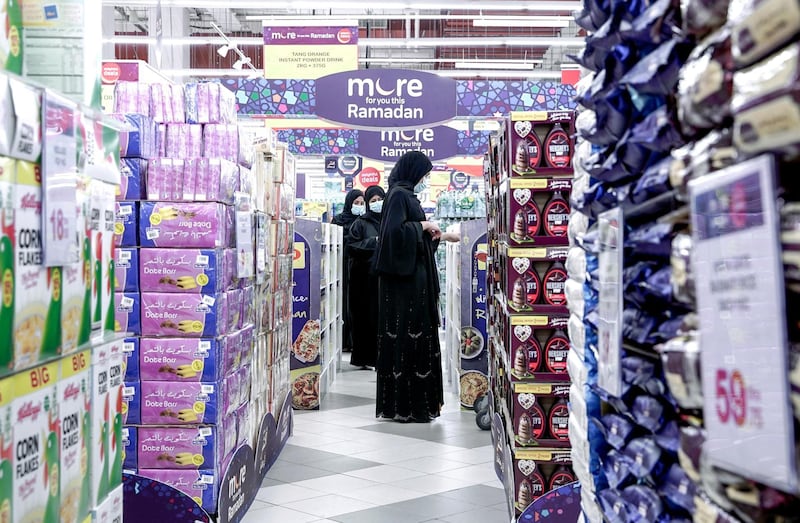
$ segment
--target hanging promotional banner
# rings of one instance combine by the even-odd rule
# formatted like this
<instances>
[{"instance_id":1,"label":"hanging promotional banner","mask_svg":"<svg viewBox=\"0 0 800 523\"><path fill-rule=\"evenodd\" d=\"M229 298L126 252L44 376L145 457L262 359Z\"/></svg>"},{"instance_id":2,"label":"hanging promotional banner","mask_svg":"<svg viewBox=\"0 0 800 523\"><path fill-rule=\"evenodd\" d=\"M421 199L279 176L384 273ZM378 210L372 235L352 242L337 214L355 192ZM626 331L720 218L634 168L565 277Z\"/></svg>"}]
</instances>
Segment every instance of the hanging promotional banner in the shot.
<instances>
[{"instance_id":1,"label":"hanging promotional banner","mask_svg":"<svg viewBox=\"0 0 800 523\"><path fill-rule=\"evenodd\" d=\"M412 129L444 123L454 118L457 114L456 80L423 71L395 69L367 69L342 72L321 77L316 81L316 113L319 118L352 128L382 130L387 128Z\"/></svg>"},{"instance_id":2,"label":"hanging promotional banner","mask_svg":"<svg viewBox=\"0 0 800 523\"><path fill-rule=\"evenodd\" d=\"M411 129L407 130L395 129L376 131L359 131L358 136L358 151L360 155L373 159L394 162L408 151L421 151L432 161L445 159L458 155L458 131L444 125L431 128Z\"/></svg>"},{"instance_id":3,"label":"hanging promotional banner","mask_svg":"<svg viewBox=\"0 0 800 523\"><path fill-rule=\"evenodd\" d=\"M694 247L692 257L700 323L700 344L705 426L708 432L704 450L714 465L787 492L796 492L798 486L795 456L794 429L787 376L788 351L784 279L776 202L774 161L771 157L763 156L689 182Z\"/></svg>"},{"instance_id":4,"label":"hanging promotional banner","mask_svg":"<svg viewBox=\"0 0 800 523\"><path fill-rule=\"evenodd\" d=\"M598 218L599 240L600 250L598 258L599 280L598 319L598 386L613 396L618 397L622 395L621 357L623 306L623 265L624 221L622 209L618 207L600 214Z\"/></svg>"},{"instance_id":5,"label":"hanging promotional banner","mask_svg":"<svg viewBox=\"0 0 800 523\"><path fill-rule=\"evenodd\" d=\"M358 25L355 21L344 26L312 26L310 21L297 21L284 22L265 21L263 26L264 46L264 76L268 79L316 79L325 75L358 69Z\"/></svg>"}]
</instances>

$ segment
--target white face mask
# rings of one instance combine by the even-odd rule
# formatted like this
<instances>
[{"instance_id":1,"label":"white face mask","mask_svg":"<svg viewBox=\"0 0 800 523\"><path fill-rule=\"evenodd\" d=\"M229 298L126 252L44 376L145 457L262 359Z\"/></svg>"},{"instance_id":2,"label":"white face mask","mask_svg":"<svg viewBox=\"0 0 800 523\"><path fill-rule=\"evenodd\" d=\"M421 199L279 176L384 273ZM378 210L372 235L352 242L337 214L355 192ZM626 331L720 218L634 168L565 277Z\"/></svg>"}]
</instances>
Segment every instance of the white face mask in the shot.
<instances>
[{"instance_id":1,"label":"white face mask","mask_svg":"<svg viewBox=\"0 0 800 523\"><path fill-rule=\"evenodd\" d=\"M351 210L352 214L356 216L360 216L366 213L366 208L364 204L359 205L353 204Z\"/></svg>"},{"instance_id":2,"label":"white face mask","mask_svg":"<svg viewBox=\"0 0 800 523\"><path fill-rule=\"evenodd\" d=\"M369 205L370 211L374 212L375 213L381 213L382 211L383 204L383 200L380 200L372 202Z\"/></svg>"},{"instance_id":3,"label":"white face mask","mask_svg":"<svg viewBox=\"0 0 800 523\"><path fill-rule=\"evenodd\" d=\"M413 190L415 194L419 194L423 192L427 189L427 181L424 179L419 182L419 183L415 185L414 190Z\"/></svg>"}]
</instances>

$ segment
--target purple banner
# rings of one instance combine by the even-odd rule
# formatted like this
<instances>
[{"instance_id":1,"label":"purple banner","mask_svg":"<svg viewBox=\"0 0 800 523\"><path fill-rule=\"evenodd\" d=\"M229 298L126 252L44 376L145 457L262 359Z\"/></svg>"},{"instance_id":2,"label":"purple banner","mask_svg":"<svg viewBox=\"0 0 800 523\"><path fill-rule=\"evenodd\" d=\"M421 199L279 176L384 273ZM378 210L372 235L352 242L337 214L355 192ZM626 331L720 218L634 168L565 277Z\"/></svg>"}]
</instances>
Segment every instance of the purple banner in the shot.
<instances>
[{"instance_id":1,"label":"purple banner","mask_svg":"<svg viewBox=\"0 0 800 523\"><path fill-rule=\"evenodd\" d=\"M319 78L316 82L316 113L319 118L353 128L370 129L402 128L413 129L443 123L454 118L457 113L456 81L423 71L392 69L368 69L338 73Z\"/></svg>"},{"instance_id":2,"label":"purple banner","mask_svg":"<svg viewBox=\"0 0 800 523\"><path fill-rule=\"evenodd\" d=\"M407 152L416 150L424 152L432 160L440 160L457 156L459 151L459 135L456 130L445 126L408 130L397 129L377 131L360 131L358 135L358 154L375 160L394 161Z\"/></svg>"},{"instance_id":3,"label":"purple banner","mask_svg":"<svg viewBox=\"0 0 800 523\"><path fill-rule=\"evenodd\" d=\"M264 45L348 45L357 44L358 38L358 27L343 27L339 26L321 27L295 26L263 26Z\"/></svg>"}]
</instances>

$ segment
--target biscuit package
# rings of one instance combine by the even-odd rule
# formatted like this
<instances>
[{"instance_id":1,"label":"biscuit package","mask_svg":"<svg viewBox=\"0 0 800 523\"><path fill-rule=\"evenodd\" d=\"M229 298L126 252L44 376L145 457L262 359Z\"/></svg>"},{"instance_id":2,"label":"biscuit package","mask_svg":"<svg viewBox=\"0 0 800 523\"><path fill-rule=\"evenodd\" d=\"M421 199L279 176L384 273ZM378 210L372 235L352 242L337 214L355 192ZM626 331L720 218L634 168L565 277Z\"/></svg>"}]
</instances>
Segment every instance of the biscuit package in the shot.
<instances>
[{"instance_id":1,"label":"biscuit package","mask_svg":"<svg viewBox=\"0 0 800 523\"><path fill-rule=\"evenodd\" d=\"M0 362L0 374L4 374L10 371L13 366L14 348L14 312L15 290L15 258L14 245L16 237L14 222L15 191L16 177L15 161L4 157L0 157L0 298Z\"/></svg>"},{"instance_id":2,"label":"biscuit package","mask_svg":"<svg viewBox=\"0 0 800 523\"><path fill-rule=\"evenodd\" d=\"M224 272L222 268L224 258L222 249L213 250L209 249L176 249L142 248L139 253L140 261L140 282L141 290L145 292L188 293L204 293L209 294L225 290L228 284L224 279Z\"/></svg>"},{"instance_id":3,"label":"biscuit package","mask_svg":"<svg viewBox=\"0 0 800 523\"><path fill-rule=\"evenodd\" d=\"M233 349L238 348L227 343L227 337L219 339L177 338L142 338L140 344L140 375L142 380L149 381L167 381L210 382L221 380L225 373L233 367L226 364L228 360L223 357L229 353L228 348Z\"/></svg>"},{"instance_id":4,"label":"biscuit package","mask_svg":"<svg viewBox=\"0 0 800 523\"><path fill-rule=\"evenodd\" d=\"M88 467L91 388L91 351L86 350L64 358L60 362L60 379L58 385L58 400L60 423L60 499L61 503L60 518L61 523L78 523L83 521L90 512L89 472Z\"/></svg>"},{"instance_id":5,"label":"biscuit package","mask_svg":"<svg viewBox=\"0 0 800 523\"><path fill-rule=\"evenodd\" d=\"M16 374L13 384L16 395L12 405L14 462L13 522L30 522L56 523L60 521L60 509L59 420L57 399L59 366L57 362L33 368L27 372Z\"/></svg>"},{"instance_id":6,"label":"biscuit package","mask_svg":"<svg viewBox=\"0 0 800 523\"><path fill-rule=\"evenodd\" d=\"M227 316L227 308L225 295L220 295L216 297L209 295L189 294L141 293L141 332L143 336L174 336L197 337L215 337L222 334Z\"/></svg>"},{"instance_id":7,"label":"biscuit package","mask_svg":"<svg viewBox=\"0 0 800 523\"><path fill-rule=\"evenodd\" d=\"M207 202L190 203L186 202L142 202L140 206L139 226L140 246L147 247L217 248L227 246L229 238L229 216L222 204Z\"/></svg>"},{"instance_id":8,"label":"biscuit package","mask_svg":"<svg viewBox=\"0 0 800 523\"><path fill-rule=\"evenodd\" d=\"M138 441L136 449L138 466L147 469L189 469L216 468L221 462L223 457L221 443L217 438L217 430L213 427L140 427L138 431Z\"/></svg>"},{"instance_id":9,"label":"biscuit package","mask_svg":"<svg viewBox=\"0 0 800 523\"><path fill-rule=\"evenodd\" d=\"M117 292L115 295L115 317L114 328L115 332L120 332L138 335L141 333L140 319L140 295L136 292Z\"/></svg>"},{"instance_id":10,"label":"biscuit package","mask_svg":"<svg viewBox=\"0 0 800 523\"><path fill-rule=\"evenodd\" d=\"M146 425L176 425L217 424L222 417L224 408L221 391L219 385L214 383L195 383L142 381L141 386L141 424Z\"/></svg>"},{"instance_id":11,"label":"biscuit package","mask_svg":"<svg viewBox=\"0 0 800 523\"><path fill-rule=\"evenodd\" d=\"M48 268L43 265L42 239L42 200L41 177L39 167L30 163L17 161L15 207L16 250L14 275L15 279L14 347L14 360L16 369L31 367L38 362L59 355L61 348L62 268Z\"/></svg>"},{"instance_id":12,"label":"biscuit package","mask_svg":"<svg viewBox=\"0 0 800 523\"><path fill-rule=\"evenodd\" d=\"M13 462L14 458L13 433L14 417L13 419L14 377L0 380L0 521L11 522L12 514L13 482Z\"/></svg>"},{"instance_id":13,"label":"biscuit package","mask_svg":"<svg viewBox=\"0 0 800 523\"><path fill-rule=\"evenodd\" d=\"M137 452L138 446L138 429L135 427L127 427L123 427L122 437L123 447L123 471L126 473L134 473L138 467L138 456Z\"/></svg>"}]
</instances>

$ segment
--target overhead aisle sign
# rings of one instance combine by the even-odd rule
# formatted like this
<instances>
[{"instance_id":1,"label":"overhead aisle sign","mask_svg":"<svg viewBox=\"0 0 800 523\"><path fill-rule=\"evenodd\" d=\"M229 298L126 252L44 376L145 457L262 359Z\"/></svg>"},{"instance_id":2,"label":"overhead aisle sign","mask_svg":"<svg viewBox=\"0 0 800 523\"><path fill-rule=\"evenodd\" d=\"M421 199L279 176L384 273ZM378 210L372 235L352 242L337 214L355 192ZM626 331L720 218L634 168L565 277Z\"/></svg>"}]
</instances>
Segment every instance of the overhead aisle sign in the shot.
<instances>
[{"instance_id":1,"label":"overhead aisle sign","mask_svg":"<svg viewBox=\"0 0 800 523\"><path fill-rule=\"evenodd\" d=\"M311 21L264 21L263 27L264 43L264 76L268 79L315 79L331 74L358 69L358 26L356 21L336 25L314 26Z\"/></svg>"}]
</instances>

